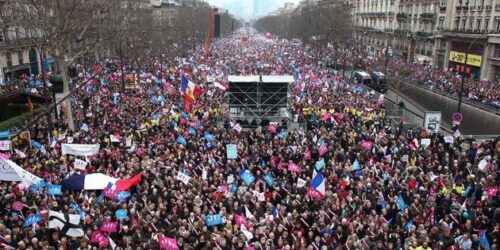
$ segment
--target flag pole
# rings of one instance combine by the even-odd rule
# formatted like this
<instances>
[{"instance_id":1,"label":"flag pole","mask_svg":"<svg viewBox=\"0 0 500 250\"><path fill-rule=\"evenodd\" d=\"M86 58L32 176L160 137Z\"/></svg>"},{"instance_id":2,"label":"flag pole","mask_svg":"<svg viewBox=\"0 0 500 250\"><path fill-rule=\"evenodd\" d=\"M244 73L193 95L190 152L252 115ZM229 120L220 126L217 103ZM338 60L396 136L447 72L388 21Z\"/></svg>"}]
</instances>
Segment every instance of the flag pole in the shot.
<instances>
[{"instance_id":1,"label":"flag pole","mask_svg":"<svg viewBox=\"0 0 500 250\"><path fill-rule=\"evenodd\" d=\"M209 19L208 33L207 36L205 43L204 59L207 60L209 56L209 53L211 41L211 35L213 30L214 20L215 13L217 12L217 8L212 8L211 11Z\"/></svg>"}]
</instances>

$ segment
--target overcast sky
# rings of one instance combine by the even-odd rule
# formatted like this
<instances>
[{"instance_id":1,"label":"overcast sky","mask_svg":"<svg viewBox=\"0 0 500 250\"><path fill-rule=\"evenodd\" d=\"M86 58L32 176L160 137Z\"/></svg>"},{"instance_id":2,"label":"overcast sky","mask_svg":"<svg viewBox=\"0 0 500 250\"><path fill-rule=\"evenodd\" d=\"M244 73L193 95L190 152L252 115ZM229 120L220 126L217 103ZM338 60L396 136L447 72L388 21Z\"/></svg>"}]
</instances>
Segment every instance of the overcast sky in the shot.
<instances>
[{"instance_id":1,"label":"overcast sky","mask_svg":"<svg viewBox=\"0 0 500 250\"><path fill-rule=\"evenodd\" d=\"M257 10L254 10L254 0L204 0L212 5L226 9L232 14L239 18L243 18L248 20L256 17L265 15L281 7L286 3L290 2L296 5L301 1L299 0L260 0L260 5Z\"/></svg>"}]
</instances>

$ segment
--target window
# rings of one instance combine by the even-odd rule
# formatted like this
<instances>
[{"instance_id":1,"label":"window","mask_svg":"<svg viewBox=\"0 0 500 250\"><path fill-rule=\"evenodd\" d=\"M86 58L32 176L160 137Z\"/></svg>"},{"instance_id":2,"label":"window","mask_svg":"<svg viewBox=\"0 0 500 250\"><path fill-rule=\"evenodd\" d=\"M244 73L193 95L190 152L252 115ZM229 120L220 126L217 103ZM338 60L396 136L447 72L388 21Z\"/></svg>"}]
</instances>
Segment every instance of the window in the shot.
<instances>
[{"instance_id":1,"label":"window","mask_svg":"<svg viewBox=\"0 0 500 250\"><path fill-rule=\"evenodd\" d=\"M469 21L469 25L468 29L471 30L473 29L473 18L470 18Z\"/></svg>"},{"instance_id":2,"label":"window","mask_svg":"<svg viewBox=\"0 0 500 250\"><path fill-rule=\"evenodd\" d=\"M485 18L484 29L484 30L489 31L489 23L490 19L489 18Z\"/></svg>"},{"instance_id":3,"label":"window","mask_svg":"<svg viewBox=\"0 0 500 250\"><path fill-rule=\"evenodd\" d=\"M22 51L19 51L18 54L18 59L19 65L20 65L24 64L23 55Z\"/></svg>"},{"instance_id":4,"label":"window","mask_svg":"<svg viewBox=\"0 0 500 250\"><path fill-rule=\"evenodd\" d=\"M481 30L481 19L478 18L476 24L476 28L477 26L476 30L479 30L477 31Z\"/></svg>"},{"instance_id":5,"label":"window","mask_svg":"<svg viewBox=\"0 0 500 250\"><path fill-rule=\"evenodd\" d=\"M443 30L444 28L444 23L445 17L439 17L439 24L438 28L439 30Z\"/></svg>"},{"instance_id":6,"label":"window","mask_svg":"<svg viewBox=\"0 0 500 250\"><path fill-rule=\"evenodd\" d=\"M500 57L500 45L496 45L495 48L494 57Z\"/></svg>"},{"instance_id":7,"label":"window","mask_svg":"<svg viewBox=\"0 0 500 250\"><path fill-rule=\"evenodd\" d=\"M494 22L495 20L494 27L494 31L499 32L500 32L500 17L498 16L496 16Z\"/></svg>"},{"instance_id":8,"label":"window","mask_svg":"<svg viewBox=\"0 0 500 250\"><path fill-rule=\"evenodd\" d=\"M2 30L0 30L0 42L4 42L5 40L4 35L4 31Z\"/></svg>"},{"instance_id":9,"label":"window","mask_svg":"<svg viewBox=\"0 0 500 250\"><path fill-rule=\"evenodd\" d=\"M9 53L6 53L7 67L13 66L12 65L12 58L11 53L7 52Z\"/></svg>"},{"instance_id":10,"label":"window","mask_svg":"<svg viewBox=\"0 0 500 250\"><path fill-rule=\"evenodd\" d=\"M466 20L468 19L464 18L462 21L462 29L465 30L466 28Z\"/></svg>"},{"instance_id":11,"label":"window","mask_svg":"<svg viewBox=\"0 0 500 250\"><path fill-rule=\"evenodd\" d=\"M456 18L455 19L455 29L458 30L460 28L459 25L460 18L458 17Z\"/></svg>"}]
</instances>

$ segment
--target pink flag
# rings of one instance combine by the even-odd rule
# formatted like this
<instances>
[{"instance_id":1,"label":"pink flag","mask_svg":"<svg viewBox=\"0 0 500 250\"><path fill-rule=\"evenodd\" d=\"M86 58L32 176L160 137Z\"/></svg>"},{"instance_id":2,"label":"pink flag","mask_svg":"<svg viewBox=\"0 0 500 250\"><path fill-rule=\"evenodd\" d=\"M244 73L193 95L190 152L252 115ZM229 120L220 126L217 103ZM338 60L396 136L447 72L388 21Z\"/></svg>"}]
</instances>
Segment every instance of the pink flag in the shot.
<instances>
[{"instance_id":1,"label":"pink flag","mask_svg":"<svg viewBox=\"0 0 500 250\"><path fill-rule=\"evenodd\" d=\"M109 188L105 188L103 192L103 194L105 197L115 201L117 201L116 194L117 196L118 192L117 190L113 190Z\"/></svg>"},{"instance_id":2,"label":"pink flag","mask_svg":"<svg viewBox=\"0 0 500 250\"><path fill-rule=\"evenodd\" d=\"M488 187L486 190L487 195L490 197L496 197L497 193L497 188L493 186L494 187Z\"/></svg>"},{"instance_id":3,"label":"pink flag","mask_svg":"<svg viewBox=\"0 0 500 250\"><path fill-rule=\"evenodd\" d=\"M284 162L280 161L277 166L278 169L281 170L283 169L283 163Z\"/></svg>"},{"instance_id":4,"label":"pink flag","mask_svg":"<svg viewBox=\"0 0 500 250\"><path fill-rule=\"evenodd\" d=\"M132 229L138 225L138 220L133 216L131 216L131 229Z\"/></svg>"},{"instance_id":5,"label":"pink flag","mask_svg":"<svg viewBox=\"0 0 500 250\"><path fill-rule=\"evenodd\" d=\"M304 160L310 160L311 158L311 151L308 149L307 149L304 154Z\"/></svg>"},{"instance_id":6,"label":"pink flag","mask_svg":"<svg viewBox=\"0 0 500 250\"><path fill-rule=\"evenodd\" d=\"M237 214L234 215L235 224L238 225L243 225L247 226L248 224L248 222L245 217L241 216Z\"/></svg>"},{"instance_id":7,"label":"pink flag","mask_svg":"<svg viewBox=\"0 0 500 250\"><path fill-rule=\"evenodd\" d=\"M331 115L326 112L322 115L322 118L321 118L323 122L325 122L330 119Z\"/></svg>"},{"instance_id":8,"label":"pink flag","mask_svg":"<svg viewBox=\"0 0 500 250\"><path fill-rule=\"evenodd\" d=\"M228 185L222 185L218 187L218 192L226 193L224 192L228 191Z\"/></svg>"},{"instance_id":9,"label":"pink flag","mask_svg":"<svg viewBox=\"0 0 500 250\"><path fill-rule=\"evenodd\" d=\"M11 206L14 211L20 211L24 208L24 204L23 203L19 201L15 201L12 205L13 206Z\"/></svg>"},{"instance_id":10,"label":"pink flag","mask_svg":"<svg viewBox=\"0 0 500 250\"><path fill-rule=\"evenodd\" d=\"M275 165L276 167L276 162L277 158L278 157L272 156L270 160L270 165L274 167Z\"/></svg>"},{"instance_id":11,"label":"pink flag","mask_svg":"<svg viewBox=\"0 0 500 250\"><path fill-rule=\"evenodd\" d=\"M8 154L6 154L0 153L0 158L4 159L5 160L9 160L10 159L10 155Z\"/></svg>"},{"instance_id":12,"label":"pink flag","mask_svg":"<svg viewBox=\"0 0 500 250\"><path fill-rule=\"evenodd\" d=\"M112 233L117 232L118 228L118 222L106 221L104 221L100 229L100 231L108 233Z\"/></svg>"},{"instance_id":13,"label":"pink flag","mask_svg":"<svg viewBox=\"0 0 500 250\"><path fill-rule=\"evenodd\" d=\"M184 118L180 118L179 124L180 123L182 125L184 125L188 123L188 120Z\"/></svg>"},{"instance_id":14,"label":"pink flag","mask_svg":"<svg viewBox=\"0 0 500 250\"><path fill-rule=\"evenodd\" d=\"M374 142L363 140L361 143L361 145L364 150L368 150L368 151L372 149L373 143Z\"/></svg>"},{"instance_id":15,"label":"pink flag","mask_svg":"<svg viewBox=\"0 0 500 250\"><path fill-rule=\"evenodd\" d=\"M289 161L288 168L289 171L294 172L300 173L303 170L300 167L293 162L291 161Z\"/></svg>"},{"instance_id":16,"label":"pink flag","mask_svg":"<svg viewBox=\"0 0 500 250\"><path fill-rule=\"evenodd\" d=\"M159 239L159 245L160 249L171 250L179 250L176 239L163 236L160 236Z\"/></svg>"},{"instance_id":17,"label":"pink flag","mask_svg":"<svg viewBox=\"0 0 500 250\"><path fill-rule=\"evenodd\" d=\"M319 192L313 188L311 187L310 186L307 190L307 195L312 198L315 199L316 199L320 200L324 198L324 196Z\"/></svg>"},{"instance_id":18,"label":"pink flag","mask_svg":"<svg viewBox=\"0 0 500 250\"><path fill-rule=\"evenodd\" d=\"M320 156L322 156L328 151L328 147L327 143L323 143L318 150Z\"/></svg>"},{"instance_id":19,"label":"pink flag","mask_svg":"<svg viewBox=\"0 0 500 250\"><path fill-rule=\"evenodd\" d=\"M268 131L272 133L276 133L277 131L277 129L275 125L273 124L269 124L268 127Z\"/></svg>"},{"instance_id":20,"label":"pink flag","mask_svg":"<svg viewBox=\"0 0 500 250\"><path fill-rule=\"evenodd\" d=\"M92 235L91 238L90 242L95 244L99 244L99 247L105 247L109 242L108 238L102 233L98 230L95 230Z\"/></svg>"}]
</instances>

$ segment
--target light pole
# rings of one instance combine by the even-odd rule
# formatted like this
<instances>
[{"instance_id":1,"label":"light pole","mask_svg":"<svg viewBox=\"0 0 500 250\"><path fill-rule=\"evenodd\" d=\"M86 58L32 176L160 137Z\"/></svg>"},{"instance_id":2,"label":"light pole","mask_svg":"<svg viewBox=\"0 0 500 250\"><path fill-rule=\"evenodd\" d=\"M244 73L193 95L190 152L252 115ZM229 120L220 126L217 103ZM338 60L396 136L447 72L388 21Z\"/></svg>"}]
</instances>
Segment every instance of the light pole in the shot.
<instances>
[{"instance_id":1,"label":"light pole","mask_svg":"<svg viewBox=\"0 0 500 250\"><path fill-rule=\"evenodd\" d=\"M474 45L477 40L484 37L484 35L482 35L475 38L470 42L468 47L466 51L465 52L465 56L463 66L463 71L462 71L460 87L458 100L457 111L458 112L462 111L461 110L462 99L463 95L465 80L466 74L466 70L468 59L469 54L472 47ZM452 32L451 34L455 35L455 37L459 37L457 34Z\"/></svg>"}]
</instances>

